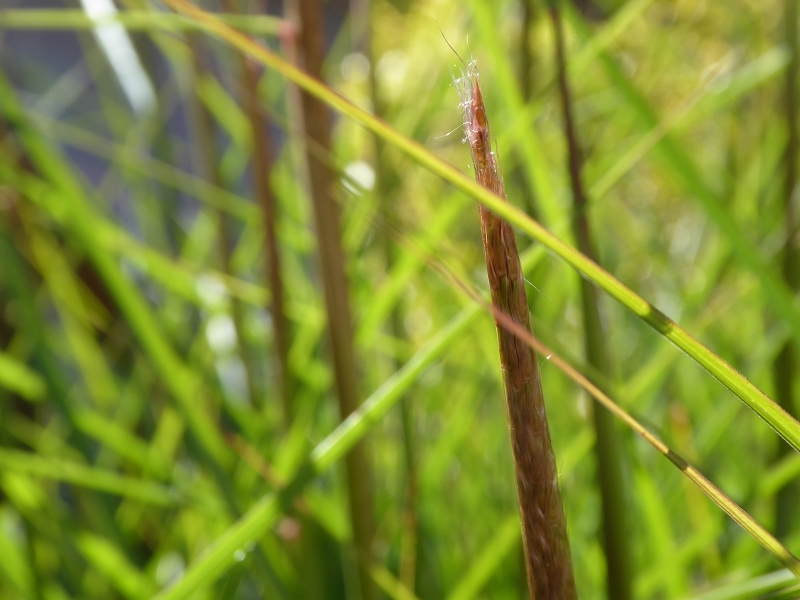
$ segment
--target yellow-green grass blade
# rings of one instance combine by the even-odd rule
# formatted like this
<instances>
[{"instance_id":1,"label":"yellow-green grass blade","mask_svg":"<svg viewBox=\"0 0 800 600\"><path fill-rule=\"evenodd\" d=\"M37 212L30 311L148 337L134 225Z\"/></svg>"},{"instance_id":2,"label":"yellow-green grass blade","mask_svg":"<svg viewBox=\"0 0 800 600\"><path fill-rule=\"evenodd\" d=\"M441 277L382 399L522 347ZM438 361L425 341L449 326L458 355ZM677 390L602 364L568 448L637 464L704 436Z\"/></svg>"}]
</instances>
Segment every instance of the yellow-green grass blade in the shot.
<instances>
[{"instance_id":1,"label":"yellow-green grass blade","mask_svg":"<svg viewBox=\"0 0 800 600\"><path fill-rule=\"evenodd\" d=\"M495 536L456 587L446 596L447 600L470 600L478 595L488 579L510 552L521 543L520 534L520 516L515 513L507 518L499 527Z\"/></svg>"},{"instance_id":2,"label":"yellow-green grass blade","mask_svg":"<svg viewBox=\"0 0 800 600\"><path fill-rule=\"evenodd\" d=\"M126 497L150 504L165 506L174 506L178 501L178 497L171 489L155 482L120 475L114 472L70 461L7 449L0 449L0 470L23 473L80 486L90 489Z\"/></svg>"},{"instance_id":3,"label":"yellow-green grass blade","mask_svg":"<svg viewBox=\"0 0 800 600\"><path fill-rule=\"evenodd\" d=\"M796 450L800 450L800 425L752 383L655 307L595 263L551 233L521 210L478 185L453 166L433 154L418 143L402 135L380 119L356 106L317 80L312 78L284 60L185 0L165 0L166 4L190 16L206 22L215 34L268 67L273 69L341 113L356 120L369 130L404 152L425 168L444 179L526 233L563 259L685 352L741 399L774 429ZM800 315L789 306L792 316Z\"/></svg>"},{"instance_id":4,"label":"yellow-green grass blade","mask_svg":"<svg viewBox=\"0 0 800 600\"><path fill-rule=\"evenodd\" d=\"M657 138L654 148L658 154L687 192L696 198L727 240L734 254L742 265L751 271L760 281L763 290L770 300L769 304L791 327L796 339L800 340L800 314L793 294L786 284L763 258L758 250L733 219L729 210L719 196L705 181L689 156L674 139L665 135ZM648 129L656 131L659 125L659 119L644 97L637 91L619 66L607 53L601 53L600 59L614 85L639 119ZM569 16L570 24L582 35L589 36L588 27L574 11L566 10L564 16Z\"/></svg>"},{"instance_id":5,"label":"yellow-green grass blade","mask_svg":"<svg viewBox=\"0 0 800 600\"><path fill-rule=\"evenodd\" d=\"M19 597L33 600L35 596L35 590L33 566L28 559L29 555L25 548L26 541L20 536L7 533L21 528L20 517L9 505L2 505L0 509L0 525L3 529L4 535L0 536L0 572L15 590Z\"/></svg>"},{"instance_id":6,"label":"yellow-green grass blade","mask_svg":"<svg viewBox=\"0 0 800 600\"><path fill-rule=\"evenodd\" d=\"M63 328L65 336L73 357L91 397L96 406L108 410L113 406L119 396L118 385L101 347L95 338L92 321L102 320L94 317L94 312L84 298L93 298L84 291L82 286L55 240L45 231L28 226L27 231L33 262L43 279L44 283L49 291Z\"/></svg>"},{"instance_id":7,"label":"yellow-green grass blade","mask_svg":"<svg viewBox=\"0 0 800 600\"><path fill-rule=\"evenodd\" d=\"M173 32L202 30L206 28L203 24L183 16L164 12L135 10L121 11L106 17L90 17L85 11L77 9L9 9L0 11L0 29L55 30L84 30L115 23L133 31L169 31ZM278 17L263 15L217 14L216 16L231 26L254 35L277 35L284 21Z\"/></svg>"},{"instance_id":8,"label":"yellow-green grass blade","mask_svg":"<svg viewBox=\"0 0 800 600\"><path fill-rule=\"evenodd\" d=\"M162 480L167 480L169 476L169 470L163 458L156 456L151 447L120 424L103 416L97 411L86 409L73 414L72 419L76 427L85 434L99 441L112 451L141 468L146 473L151 473Z\"/></svg>"},{"instance_id":9,"label":"yellow-green grass blade","mask_svg":"<svg viewBox=\"0 0 800 600\"><path fill-rule=\"evenodd\" d=\"M698 121L722 110L784 71L788 63L787 53L781 49L772 49L743 67L729 77L712 86L704 85L688 99L672 114L664 118L646 134L620 155L618 159L590 185L590 200L597 200L606 194L668 134L673 131L682 129Z\"/></svg>"},{"instance_id":10,"label":"yellow-green grass blade","mask_svg":"<svg viewBox=\"0 0 800 600\"><path fill-rule=\"evenodd\" d=\"M35 402L41 401L44 397L46 392L46 385L42 377L35 371L22 362L7 353L0 352L0 386L30 401Z\"/></svg>"}]
</instances>

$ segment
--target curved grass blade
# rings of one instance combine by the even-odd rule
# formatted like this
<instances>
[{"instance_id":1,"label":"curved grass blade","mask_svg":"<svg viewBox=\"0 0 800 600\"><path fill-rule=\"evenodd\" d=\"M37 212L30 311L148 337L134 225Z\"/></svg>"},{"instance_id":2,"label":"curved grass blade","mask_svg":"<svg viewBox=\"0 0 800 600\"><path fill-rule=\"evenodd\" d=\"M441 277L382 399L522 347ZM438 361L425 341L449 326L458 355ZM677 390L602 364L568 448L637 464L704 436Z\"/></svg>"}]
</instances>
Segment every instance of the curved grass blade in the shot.
<instances>
[{"instance_id":1,"label":"curved grass blade","mask_svg":"<svg viewBox=\"0 0 800 600\"><path fill-rule=\"evenodd\" d=\"M574 367L503 312L497 309L464 283L455 279L446 273L453 282L487 311L492 313L499 325L512 332L586 391L609 411L622 421L677 467L707 496L789 570L800 579L800 560L796 557L756 520L696 469L620 406L604 392Z\"/></svg>"},{"instance_id":2,"label":"curved grass blade","mask_svg":"<svg viewBox=\"0 0 800 600\"><path fill-rule=\"evenodd\" d=\"M359 122L367 129L401 150L429 171L441 177L544 245L605 291L691 357L748 405L796 450L800 451L800 424L742 375L692 336L658 309L577 250L565 243L519 209L473 181L453 166L432 153L417 142L406 137L378 118L358 107L319 81L309 76L241 33L229 27L210 14L186 0L165 0L165 4L184 14L205 22L216 35L322 100L335 110Z\"/></svg>"}]
</instances>

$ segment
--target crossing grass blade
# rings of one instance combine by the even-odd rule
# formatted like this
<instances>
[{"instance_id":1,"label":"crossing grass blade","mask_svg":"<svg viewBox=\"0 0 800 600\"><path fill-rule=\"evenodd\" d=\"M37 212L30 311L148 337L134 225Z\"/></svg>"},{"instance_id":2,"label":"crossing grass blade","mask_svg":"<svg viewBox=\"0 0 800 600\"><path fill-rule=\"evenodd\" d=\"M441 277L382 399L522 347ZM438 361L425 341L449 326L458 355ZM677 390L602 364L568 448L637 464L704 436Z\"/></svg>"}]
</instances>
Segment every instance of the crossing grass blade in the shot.
<instances>
[{"instance_id":1,"label":"crossing grass blade","mask_svg":"<svg viewBox=\"0 0 800 600\"><path fill-rule=\"evenodd\" d=\"M166 0L165 4L186 15L205 22L214 33L227 42L288 79L341 113L353 119L403 152L432 173L442 178L539 242L601 288L664 337L682 350L738 397L767 423L796 450L800 451L800 424L742 375L662 312L598 265L554 235L522 211L471 180L453 166L430 152L418 143L404 136L382 121L352 103L266 49L186 0Z\"/></svg>"}]
</instances>

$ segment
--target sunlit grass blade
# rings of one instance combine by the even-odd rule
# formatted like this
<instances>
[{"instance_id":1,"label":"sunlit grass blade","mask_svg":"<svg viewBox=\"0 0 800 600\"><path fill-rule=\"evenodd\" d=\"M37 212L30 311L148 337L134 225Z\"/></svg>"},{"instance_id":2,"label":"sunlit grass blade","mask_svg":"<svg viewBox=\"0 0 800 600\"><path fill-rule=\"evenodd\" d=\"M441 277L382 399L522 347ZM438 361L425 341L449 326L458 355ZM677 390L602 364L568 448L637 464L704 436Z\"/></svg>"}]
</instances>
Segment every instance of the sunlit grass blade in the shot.
<instances>
[{"instance_id":1,"label":"sunlit grass blade","mask_svg":"<svg viewBox=\"0 0 800 600\"><path fill-rule=\"evenodd\" d=\"M800 341L800 312L794 300L794 295L790 289L761 255L760 251L734 220L719 196L704 179L687 152L673 139L665 134L655 137L654 149L684 188L698 201L726 238L735 255L743 266L750 270L760 281L765 294L770 298L770 305L792 328L794 336ZM616 88L623 96L640 121L649 129L657 130L659 120L647 101L633 85L613 58L606 53L601 53L600 58ZM588 36L588 27L574 11L567 8L564 13L570 24L583 35Z\"/></svg>"},{"instance_id":2,"label":"sunlit grass blade","mask_svg":"<svg viewBox=\"0 0 800 600\"><path fill-rule=\"evenodd\" d=\"M712 501L779 561L800 579L800 560L796 557L762 525L703 475L636 419L584 375L508 316L481 298L477 293L462 282L455 280L454 284L493 315L498 324L512 332L587 392L598 402L624 423L673 464Z\"/></svg>"},{"instance_id":3,"label":"sunlit grass blade","mask_svg":"<svg viewBox=\"0 0 800 600\"><path fill-rule=\"evenodd\" d=\"M166 4L185 14L206 22L215 34L322 100L339 112L356 120L369 130L404 152L429 171L441 177L538 241L604 290L663 336L685 352L741 399L796 449L800 451L800 425L752 383L659 310L595 263L551 233L519 209L472 181L452 165L434 155L418 143L404 136L385 123L350 102L320 82L310 77L242 34L228 27L206 12L185 0L165 0Z\"/></svg>"},{"instance_id":4,"label":"sunlit grass blade","mask_svg":"<svg viewBox=\"0 0 800 600\"><path fill-rule=\"evenodd\" d=\"M797 578L790 570L781 570L747 580L727 585L711 591L692 596L686 600L752 600L759 598L772 597L766 595L771 593L794 588Z\"/></svg>"},{"instance_id":5,"label":"sunlit grass blade","mask_svg":"<svg viewBox=\"0 0 800 600\"><path fill-rule=\"evenodd\" d=\"M126 598L130 600L143 600L151 597L155 590L155 583L149 578L137 569L112 541L99 536L84 532L76 540L77 547L91 565L110 580L116 589Z\"/></svg>"},{"instance_id":6,"label":"sunlit grass blade","mask_svg":"<svg viewBox=\"0 0 800 600\"><path fill-rule=\"evenodd\" d=\"M204 25L192 19L169 13L154 11L140 11L136 10L122 11L110 16L94 18L89 16L84 10L74 9L0 9L0 29L65 30L90 30L99 26L118 23L130 31L169 31L174 32L204 30ZM254 35L277 35L285 21L277 17L266 15L244 15L215 13L217 17L227 24Z\"/></svg>"}]
</instances>

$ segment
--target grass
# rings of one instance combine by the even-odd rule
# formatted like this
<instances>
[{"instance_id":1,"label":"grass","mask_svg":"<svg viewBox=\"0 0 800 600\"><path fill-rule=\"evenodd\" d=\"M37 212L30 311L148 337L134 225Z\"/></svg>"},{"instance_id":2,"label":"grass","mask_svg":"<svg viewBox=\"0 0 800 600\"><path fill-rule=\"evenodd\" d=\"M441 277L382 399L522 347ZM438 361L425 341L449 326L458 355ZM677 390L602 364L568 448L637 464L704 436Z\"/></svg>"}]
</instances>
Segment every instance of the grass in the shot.
<instances>
[{"instance_id":1,"label":"grass","mask_svg":"<svg viewBox=\"0 0 800 600\"><path fill-rule=\"evenodd\" d=\"M114 19L127 28L157 98L157 110L136 114L81 10L1 10L2 44L29 44L30 53L3 52L0 98L0 508L0 597L19 598L359 597L358 587L392 598L522 597L527 588L495 330L487 295L474 202L509 222L517 231L535 339L516 334L537 347L579 598L607 598L607 550L603 545L595 433L587 391L617 416L626 500L611 502L626 515L633 598L719 598L792 597L800 536L775 499L800 476L800 426L773 402L793 388L793 370L781 366L800 329L790 263L792 168L791 95L796 66L790 3L737 1L727 5L597 0L605 16L593 21L563 2L563 56L559 70L552 24L544 4L375 1L370 6L371 40L351 39L347 22L318 59L323 85L291 66L293 30L284 19L235 16L237 4L203 4L225 15L211 18L184 0L168 0L174 13L129 0ZM448 72L454 61L431 16L460 53L467 37L482 72L485 104L505 173L508 202L475 183L458 133L457 97ZM349 309L352 413L337 406L340 350L331 350L329 321L339 323L325 302L326 244L339 241ZM346 455L368 435L375 529L358 541L345 468ZM602 305L603 340L617 367L589 359L581 296L588 289L615 299ZM294 85L329 108L329 144L304 124ZM313 163L326 171L341 223L315 214ZM593 248L570 228L579 195L568 167L581 150L580 177ZM573 142L565 130L564 107L572 120ZM53 69L63 52L77 61ZM333 223L326 242L318 230Z\"/></svg>"},{"instance_id":2,"label":"grass","mask_svg":"<svg viewBox=\"0 0 800 600\"><path fill-rule=\"evenodd\" d=\"M533 349L497 318L499 355L502 368L522 530L528 590L531 598L576 598L576 590L556 465L548 423L538 362ZM493 308L526 332L530 330L530 318L525 284L513 228L482 205L480 212L482 238ZM460 93L466 140L470 147L476 182L501 198L505 198L505 187L497 159L491 148L492 139L475 62L470 62L456 84Z\"/></svg>"}]
</instances>

